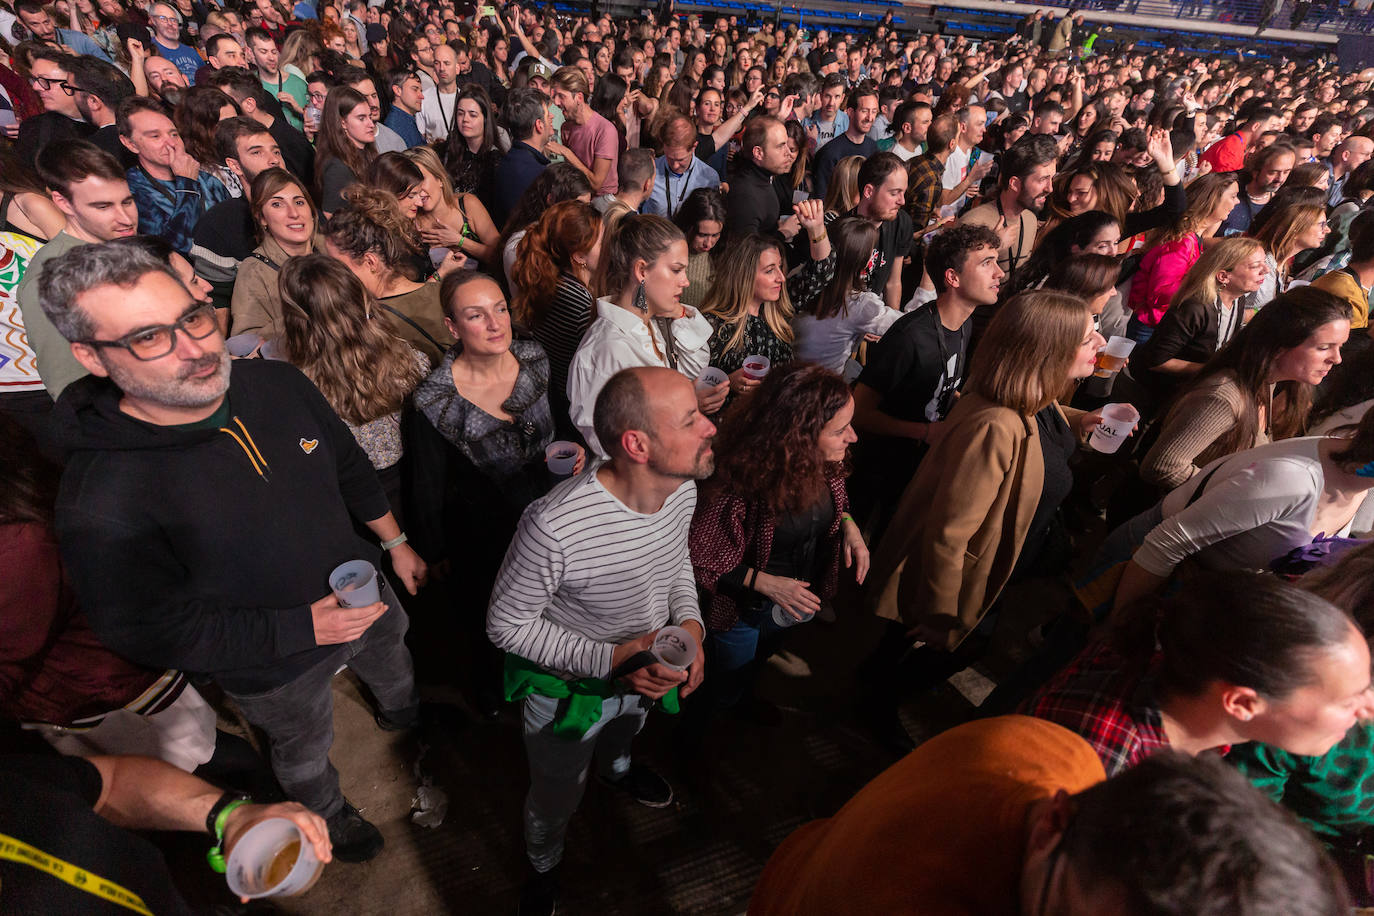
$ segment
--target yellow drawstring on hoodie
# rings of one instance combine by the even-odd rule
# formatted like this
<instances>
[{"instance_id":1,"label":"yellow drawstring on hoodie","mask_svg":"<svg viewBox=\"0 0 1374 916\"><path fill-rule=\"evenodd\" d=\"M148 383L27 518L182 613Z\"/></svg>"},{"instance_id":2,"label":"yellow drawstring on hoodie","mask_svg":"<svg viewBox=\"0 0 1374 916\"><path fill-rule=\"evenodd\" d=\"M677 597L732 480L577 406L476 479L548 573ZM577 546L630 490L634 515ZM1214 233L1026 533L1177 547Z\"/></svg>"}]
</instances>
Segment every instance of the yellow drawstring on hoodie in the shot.
<instances>
[{"instance_id":1,"label":"yellow drawstring on hoodie","mask_svg":"<svg viewBox=\"0 0 1374 916\"><path fill-rule=\"evenodd\" d=\"M259 476L265 480L269 480L270 468L266 460L258 449L251 435L238 417L234 416L232 421L242 433L242 437L232 429L221 426L220 431L227 434L238 443Z\"/></svg>"}]
</instances>

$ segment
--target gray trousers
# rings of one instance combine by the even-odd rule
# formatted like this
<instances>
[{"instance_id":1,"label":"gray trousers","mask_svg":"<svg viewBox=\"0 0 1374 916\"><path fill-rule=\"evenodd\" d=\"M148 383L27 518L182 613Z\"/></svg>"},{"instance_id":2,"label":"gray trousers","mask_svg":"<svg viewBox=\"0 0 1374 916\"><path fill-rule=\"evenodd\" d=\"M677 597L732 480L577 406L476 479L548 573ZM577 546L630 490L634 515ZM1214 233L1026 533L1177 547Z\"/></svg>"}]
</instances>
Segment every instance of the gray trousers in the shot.
<instances>
[{"instance_id":1,"label":"gray trousers","mask_svg":"<svg viewBox=\"0 0 1374 916\"><path fill-rule=\"evenodd\" d=\"M332 681L340 665L347 665L371 689L383 714L403 721L419 706L411 656L404 642L409 619L389 583L380 577L380 597L390 608L357 639L339 647L342 652L330 656L287 683L258 695L229 694L248 721L265 732L270 742L272 770L288 796L328 819L345 805L337 773L328 756L334 739Z\"/></svg>"},{"instance_id":2,"label":"gray trousers","mask_svg":"<svg viewBox=\"0 0 1374 916\"><path fill-rule=\"evenodd\" d=\"M523 712L523 730L530 770L531 786L524 805L524 830L528 856L536 871L547 872L561 861L568 824L582 797L592 759L596 757L599 775L615 781L630 770L632 738L643 728L648 712L637 693L603 700L602 716L580 739L555 737L550 728L560 701L532 694L525 701Z\"/></svg>"}]
</instances>

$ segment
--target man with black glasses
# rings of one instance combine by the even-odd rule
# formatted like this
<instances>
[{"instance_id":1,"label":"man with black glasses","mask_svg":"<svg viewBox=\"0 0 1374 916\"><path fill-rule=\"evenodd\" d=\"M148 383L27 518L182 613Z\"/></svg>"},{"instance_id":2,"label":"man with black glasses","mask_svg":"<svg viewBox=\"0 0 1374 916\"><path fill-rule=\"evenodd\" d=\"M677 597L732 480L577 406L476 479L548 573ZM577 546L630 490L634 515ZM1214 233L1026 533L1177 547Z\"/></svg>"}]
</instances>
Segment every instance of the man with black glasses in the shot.
<instances>
[{"instance_id":1,"label":"man with black glasses","mask_svg":"<svg viewBox=\"0 0 1374 916\"><path fill-rule=\"evenodd\" d=\"M349 608L331 593L330 572L351 559L379 566L378 546L356 534L355 523L365 524L388 552L394 573L413 595L426 578L425 564L406 543L366 453L314 386L295 367L271 360L230 361L211 306L194 301L174 272L154 257L126 246L90 244L69 252L46 270L39 286L42 308L89 376L68 388L56 409L70 450L56 509L56 524L65 565L90 624L105 646L132 660L212 676L249 721L269 736L273 771L286 792L326 820L335 858L355 862L373 858L383 846L382 836L343 797L329 754L333 741L332 677L344 666L352 668L376 697L378 725L400 731L417 723L418 703L410 655L403 641L409 623L393 589L378 572L379 600Z\"/></svg>"}]
</instances>

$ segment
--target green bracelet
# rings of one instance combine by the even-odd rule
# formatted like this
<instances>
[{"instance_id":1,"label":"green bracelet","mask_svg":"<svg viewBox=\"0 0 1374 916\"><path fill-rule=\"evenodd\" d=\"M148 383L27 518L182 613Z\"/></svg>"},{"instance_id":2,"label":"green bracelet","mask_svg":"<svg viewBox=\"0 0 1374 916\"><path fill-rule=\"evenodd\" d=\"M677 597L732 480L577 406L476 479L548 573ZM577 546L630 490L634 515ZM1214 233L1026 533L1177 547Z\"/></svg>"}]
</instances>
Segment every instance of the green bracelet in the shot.
<instances>
[{"instance_id":1,"label":"green bracelet","mask_svg":"<svg viewBox=\"0 0 1374 916\"><path fill-rule=\"evenodd\" d=\"M855 522L854 518L848 513L843 513L841 516L841 521Z\"/></svg>"},{"instance_id":2,"label":"green bracelet","mask_svg":"<svg viewBox=\"0 0 1374 916\"><path fill-rule=\"evenodd\" d=\"M214 835L217 843L206 854L207 862L211 870L223 875L227 869L226 859L222 851L224 831L228 816L232 811L241 806L252 803L251 799L245 797L236 799L227 803L219 812L214 821Z\"/></svg>"}]
</instances>

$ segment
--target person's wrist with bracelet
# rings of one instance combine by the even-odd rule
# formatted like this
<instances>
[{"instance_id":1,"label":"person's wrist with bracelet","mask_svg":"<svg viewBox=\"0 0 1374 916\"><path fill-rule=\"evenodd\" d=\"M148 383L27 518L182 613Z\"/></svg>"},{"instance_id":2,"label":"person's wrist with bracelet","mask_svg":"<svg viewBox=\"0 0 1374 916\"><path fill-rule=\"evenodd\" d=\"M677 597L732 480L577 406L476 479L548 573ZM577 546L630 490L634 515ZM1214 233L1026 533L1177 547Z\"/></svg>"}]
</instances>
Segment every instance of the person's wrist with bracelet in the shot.
<instances>
[{"instance_id":1,"label":"person's wrist with bracelet","mask_svg":"<svg viewBox=\"0 0 1374 916\"><path fill-rule=\"evenodd\" d=\"M408 536L402 531L397 537L381 542L381 548L385 551L390 551L408 542Z\"/></svg>"},{"instance_id":2,"label":"person's wrist with bracelet","mask_svg":"<svg viewBox=\"0 0 1374 916\"><path fill-rule=\"evenodd\" d=\"M828 240L828 231L823 225L819 235L813 235L808 231L808 237L810 244L815 245Z\"/></svg>"}]
</instances>

